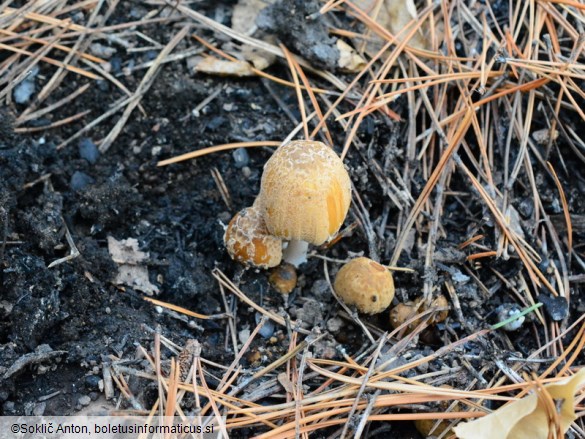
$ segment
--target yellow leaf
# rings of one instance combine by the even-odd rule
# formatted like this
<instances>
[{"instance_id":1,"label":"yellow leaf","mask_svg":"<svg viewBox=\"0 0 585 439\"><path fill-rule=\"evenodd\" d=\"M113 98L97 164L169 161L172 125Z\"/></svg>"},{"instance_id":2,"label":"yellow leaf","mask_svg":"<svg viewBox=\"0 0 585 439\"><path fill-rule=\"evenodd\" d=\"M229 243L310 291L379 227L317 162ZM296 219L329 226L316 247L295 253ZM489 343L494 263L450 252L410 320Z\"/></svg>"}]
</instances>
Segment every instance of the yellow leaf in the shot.
<instances>
[{"instance_id":1,"label":"yellow leaf","mask_svg":"<svg viewBox=\"0 0 585 439\"><path fill-rule=\"evenodd\" d=\"M366 61L350 46L342 40L338 38L336 45L339 51L340 55L338 62L338 67L342 70L346 72L358 72L362 70L366 65Z\"/></svg>"},{"instance_id":2,"label":"yellow leaf","mask_svg":"<svg viewBox=\"0 0 585 439\"><path fill-rule=\"evenodd\" d=\"M418 18L417 10L413 0L406 0L402 1L392 0L386 0L385 4L390 18L388 26L389 30L395 35L399 34L409 22ZM419 49L425 49L425 41L422 35L418 31L410 40L408 44L410 46Z\"/></svg>"},{"instance_id":3,"label":"yellow leaf","mask_svg":"<svg viewBox=\"0 0 585 439\"><path fill-rule=\"evenodd\" d=\"M576 418L574 410L575 402L575 394L578 389L585 385L585 368L571 377L553 384L546 385L541 389L542 394L533 393L515 402L508 404L488 415L473 421L459 424L453 429L459 439L548 439L551 427L549 420L550 416L544 401L548 400L552 402L557 413L561 430L563 434L567 431L570 425Z\"/></svg>"},{"instance_id":4,"label":"yellow leaf","mask_svg":"<svg viewBox=\"0 0 585 439\"><path fill-rule=\"evenodd\" d=\"M195 71L203 73L221 76L230 76L241 77L254 76L255 74L248 62L240 60L232 61L219 59L211 57L207 57L200 60L200 61L195 67Z\"/></svg>"},{"instance_id":5,"label":"yellow leaf","mask_svg":"<svg viewBox=\"0 0 585 439\"><path fill-rule=\"evenodd\" d=\"M418 19L418 12L413 0L354 0L353 3L364 12L381 27L388 30L395 36L399 33L404 30L404 26L414 19ZM428 37L428 25L425 23L413 36L409 41L407 45L418 49L428 49L429 44ZM373 56L380 50L384 42L380 37L371 31L366 32L369 38L365 48L365 52Z\"/></svg>"}]
</instances>

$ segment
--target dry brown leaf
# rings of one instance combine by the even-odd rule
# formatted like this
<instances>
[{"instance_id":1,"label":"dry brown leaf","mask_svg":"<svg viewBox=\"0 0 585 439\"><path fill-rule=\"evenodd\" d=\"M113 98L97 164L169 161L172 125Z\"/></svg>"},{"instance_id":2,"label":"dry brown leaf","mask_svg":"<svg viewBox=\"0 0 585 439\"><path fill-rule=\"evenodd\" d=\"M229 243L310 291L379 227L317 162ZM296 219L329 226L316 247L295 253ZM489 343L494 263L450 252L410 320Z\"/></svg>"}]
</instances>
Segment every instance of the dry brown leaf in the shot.
<instances>
[{"instance_id":1,"label":"dry brown leaf","mask_svg":"<svg viewBox=\"0 0 585 439\"><path fill-rule=\"evenodd\" d=\"M279 382L288 394L289 393L294 393L294 386L292 382L285 372L283 372L278 374L277 378Z\"/></svg>"},{"instance_id":2,"label":"dry brown leaf","mask_svg":"<svg viewBox=\"0 0 585 439\"><path fill-rule=\"evenodd\" d=\"M549 415L543 400L547 395L538 396L535 392L519 400L504 406L489 415L470 422L461 423L453 429L459 439L546 439L549 435ZM554 402L559 411L558 415L562 432L566 433L570 425L576 418L574 410L575 402L575 394L577 390L585 385L585 367L572 377L556 383L544 386L543 392L547 393Z\"/></svg>"},{"instance_id":3,"label":"dry brown leaf","mask_svg":"<svg viewBox=\"0 0 585 439\"><path fill-rule=\"evenodd\" d=\"M271 0L239 0L237 4L234 6L232 18L232 29L237 32L247 35L254 35L257 28L256 23L257 17L261 10L274 2ZM254 66L257 70L264 70L275 62L276 56L265 51L260 50L248 44L244 44L241 48L242 56ZM262 39L271 43L271 38L263 35Z\"/></svg>"},{"instance_id":4,"label":"dry brown leaf","mask_svg":"<svg viewBox=\"0 0 585 439\"><path fill-rule=\"evenodd\" d=\"M253 64L254 67L259 70L263 70L267 68L273 64L276 60L276 56L265 51L260 50L255 48L250 45L242 45L241 50L242 56L248 61ZM267 38L264 39L267 40Z\"/></svg>"},{"instance_id":5,"label":"dry brown leaf","mask_svg":"<svg viewBox=\"0 0 585 439\"><path fill-rule=\"evenodd\" d=\"M388 29L395 35L401 32L409 22L418 18L416 7L413 0L406 0L402 1L392 0L386 0L385 3L390 19ZM408 45L417 49L425 49L426 47L425 41L422 35L418 30L409 41Z\"/></svg>"},{"instance_id":6,"label":"dry brown leaf","mask_svg":"<svg viewBox=\"0 0 585 439\"><path fill-rule=\"evenodd\" d=\"M117 285L125 285L145 293L148 295L158 294L159 290L157 286L153 285L149 280L148 270L146 266L138 265L149 257L148 253L140 251L138 247L138 242L134 237L119 241L108 235L108 249L113 261L118 264L118 272L113 282Z\"/></svg>"},{"instance_id":7,"label":"dry brown leaf","mask_svg":"<svg viewBox=\"0 0 585 439\"><path fill-rule=\"evenodd\" d=\"M112 258L112 260L118 264L125 264L136 265L144 261L148 258L148 254L139 250L139 242L134 238L127 238L129 239L119 241L109 235L107 238L108 246L108 250Z\"/></svg>"},{"instance_id":8,"label":"dry brown leaf","mask_svg":"<svg viewBox=\"0 0 585 439\"><path fill-rule=\"evenodd\" d=\"M336 45L338 49L340 54L338 62L338 67L343 71L352 73L361 71L365 66L366 62L352 47L342 40L338 38Z\"/></svg>"},{"instance_id":9,"label":"dry brown leaf","mask_svg":"<svg viewBox=\"0 0 585 439\"><path fill-rule=\"evenodd\" d=\"M533 132L532 135L533 138L538 144L543 145L547 144L552 136L552 141L556 141L559 136L559 131L555 130L551 133L551 129L545 128Z\"/></svg>"},{"instance_id":10,"label":"dry brown leaf","mask_svg":"<svg viewBox=\"0 0 585 439\"><path fill-rule=\"evenodd\" d=\"M151 296L159 293L158 287L150 282L147 267L143 266L125 265L127 264L118 266L118 272L114 280L114 284L119 285L125 285Z\"/></svg>"},{"instance_id":11,"label":"dry brown leaf","mask_svg":"<svg viewBox=\"0 0 585 439\"><path fill-rule=\"evenodd\" d=\"M246 77L255 75L252 68L248 62L239 60L235 61L222 60L211 57L206 57L196 64L194 69L198 72L222 76L227 76Z\"/></svg>"},{"instance_id":12,"label":"dry brown leaf","mask_svg":"<svg viewBox=\"0 0 585 439\"><path fill-rule=\"evenodd\" d=\"M369 15L379 26L389 31L394 35L402 31L407 23L417 16L417 11L413 0L354 0L354 4ZM370 40L366 43L365 52L373 57L382 47L383 43L382 39L372 32L368 34ZM409 41L409 46L419 49L427 49L426 40L419 30Z\"/></svg>"},{"instance_id":13,"label":"dry brown leaf","mask_svg":"<svg viewBox=\"0 0 585 439\"><path fill-rule=\"evenodd\" d=\"M272 3L272 1L262 0L239 0L233 9L232 20L232 30L248 35L252 34L256 27L256 19L260 11Z\"/></svg>"}]
</instances>

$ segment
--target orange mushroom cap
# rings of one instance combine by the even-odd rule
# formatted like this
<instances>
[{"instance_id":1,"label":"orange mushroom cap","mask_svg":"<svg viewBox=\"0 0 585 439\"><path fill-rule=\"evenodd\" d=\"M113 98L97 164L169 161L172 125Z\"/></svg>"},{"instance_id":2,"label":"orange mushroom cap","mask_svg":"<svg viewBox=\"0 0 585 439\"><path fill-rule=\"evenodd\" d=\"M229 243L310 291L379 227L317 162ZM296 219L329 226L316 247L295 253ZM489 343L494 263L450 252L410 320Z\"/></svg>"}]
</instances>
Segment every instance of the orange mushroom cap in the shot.
<instances>
[{"instance_id":1,"label":"orange mushroom cap","mask_svg":"<svg viewBox=\"0 0 585 439\"><path fill-rule=\"evenodd\" d=\"M281 262L282 256L282 240L269 234L261 214L256 207L248 207L237 213L229 223L224 236L224 241L227 251L233 259L247 265L252 265L261 268L268 268L277 266Z\"/></svg>"},{"instance_id":2,"label":"orange mushroom cap","mask_svg":"<svg viewBox=\"0 0 585 439\"><path fill-rule=\"evenodd\" d=\"M341 268L337 274L334 284L334 289L346 305L354 305L360 312L368 314L375 314L381 312L389 306L394 296L395 292L393 278L391 274L387 268L376 262L365 257L360 257L350 261Z\"/></svg>"},{"instance_id":3,"label":"orange mushroom cap","mask_svg":"<svg viewBox=\"0 0 585 439\"><path fill-rule=\"evenodd\" d=\"M332 237L342 225L348 212L351 199L351 181L342 161L332 149L318 141L297 140L280 147L265 164L261 182L261 190L256 202L264 217L268 231L273 235L289 241L305 241L319 246Z\"/></svg>"}]
</instances>

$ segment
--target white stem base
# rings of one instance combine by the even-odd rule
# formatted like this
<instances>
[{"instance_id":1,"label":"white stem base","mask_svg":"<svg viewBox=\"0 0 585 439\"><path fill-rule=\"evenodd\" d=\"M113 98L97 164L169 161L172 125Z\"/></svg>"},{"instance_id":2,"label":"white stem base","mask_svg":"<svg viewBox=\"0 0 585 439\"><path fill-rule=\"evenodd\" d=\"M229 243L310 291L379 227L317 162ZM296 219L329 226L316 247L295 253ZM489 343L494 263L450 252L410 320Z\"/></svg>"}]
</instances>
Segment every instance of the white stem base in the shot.
<instances>
[{"instance_id":1,"label":"white stem base","mask_svg":"<svg viewBox=\"0 0 585 439\"><path fill-rule=\"evenodd\" d=\"M283 250L283 260L297 267L303 263L307 261L308 242L298 240L300 241L293 240L288 242L288 246Z\"/></svg>"}]
</instances>

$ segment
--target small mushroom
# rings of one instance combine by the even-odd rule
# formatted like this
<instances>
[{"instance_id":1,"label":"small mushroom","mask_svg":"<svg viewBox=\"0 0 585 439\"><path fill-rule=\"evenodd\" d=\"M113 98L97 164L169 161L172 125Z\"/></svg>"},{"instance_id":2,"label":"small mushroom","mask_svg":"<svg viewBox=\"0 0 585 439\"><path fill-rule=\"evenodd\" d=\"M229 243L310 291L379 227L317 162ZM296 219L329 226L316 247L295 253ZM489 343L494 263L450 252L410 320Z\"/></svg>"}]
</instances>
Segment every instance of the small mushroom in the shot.
<instances>
[{"instance_id":1,"label":"small mushroom","mask_svg":"<svg viewBox=\"0 0 585 439\"><path fill-rule=\"evenodd\" d=\"M306 261L306 255L309 243L319 245L332 238L342 225L348 212L351 199L351 181L342 161L331 148L320 142L300 140L291 142L277 149L265 165L261 181L261 190L256 202L264 218L268 231L273 235L289 242L284 252L284 260L298 267L302 263Z\"/></svg>"},{"instance_id":2,"label":"small mushroom","mask_svg":"<svg viewBox=\"0 0 585 439\"><path fill-rule=\"evenodd\" d=\"M282 294L289 294L293 291L296 286L297 282L297 275L295 267L291 264L284 262L271 270L269 277L269 281L272 287L278 292Z\"/></svg>"},{"instance_id":3,"label":"small mushroom","mask_svg":"<svg viewBox=\"0 0 585 439\"><path fill-rule=\"evenodd\" d=\"M430 304L429 308L447 308L440 311L435 312L433 316L430 321L430 324L434 324L444 322L448 316L449 312L449 305L447 300L444 295L438 295ZM421 308L421 312L424 310L429 309L423 305Z\"/></svg>"},{"instance_id":4,"label":"small mushroom","mask_svg":"<svg viewBox=\"0 0 585 439\"><path fill-rule=\"evenodd\" d=\"M424 303L424 298L420 297L413 302L400 303L393 308L390 312L390 325L395 329L397 328L417 314L421 314L430 308L448 308L448 302L444 295L438 295L431 303L428 308ZM443 309L434 313L428 320L428 324L431 325L442 322L448 317L448 309ZM405 333L407 334L413 331L420 323L420 319L416 319L406 327Z\"/></svg>"},{"instance_id":5,"label":"small mushroom","mask_svg":"<svg viewBox=\"0 0 585 439\"><path fill-rule=\"evenodd\" d=\"M421 435L426 438L429 437L436 437L440 436L447 437L453 432L449 429L452 425L451 420L447 419L440 421L436 419L419 419L414 421L416 428ZM451 407L451 412L459 412L463 410L459 403L455 403L452 407L452 401L445 400L438 403L438 408L440 412L447 412ZM448 385L441 385L440 388L449 389L453 389L453 387ZM450 432L445 433L448 429Z\"/></svg>"},{"instance_id":6,"label":"small mushroom","mask_svg":"<svg viewBox=\"0 0 585 439\"><path fill-rule=\"evenodd\" d=\"M360 257L350 261L341 268L337 274L334 284L335 291L346 305L355 305L359 312L370 314L375 314L381 312L389 306L394 296L394 285L392 276L388 269L373 260L364 257Z\"/></svg>"},{"instance_id":7,"label":"small mushroom","mask_svg":"<svg viewBox=\"0 0 585 439\"><path fill-rule=\"evenodd\" d=\"M393 308L390 312L390 325L395 329L399 327L414 316L416 312L416 305L412 302L407 302L405 303L400 303ZM407 325L405 332L407 334L413 331L417 327L418 322L416 320L411 323Z\"/></svg>"},{"instance_id":8,"label":"small mushroom","mask_svg":"<svg viewBox=\"0 0 585 439\"><path fill-rule=\"evenodd\" d=\"M262 268L267 268L274 267L280 264L282 257L282 240L270 235L267 230L262 216L257 208L253 206L243 209L235 215L228 225L224 237L224 241L226 248L232 259L236 260L244 264Z\"/></svg>"}]
</instances>

